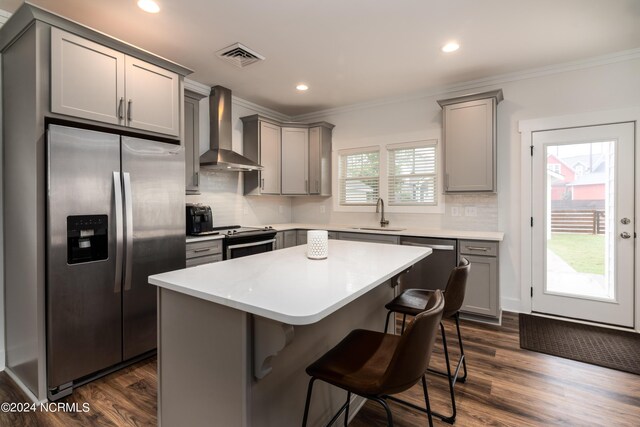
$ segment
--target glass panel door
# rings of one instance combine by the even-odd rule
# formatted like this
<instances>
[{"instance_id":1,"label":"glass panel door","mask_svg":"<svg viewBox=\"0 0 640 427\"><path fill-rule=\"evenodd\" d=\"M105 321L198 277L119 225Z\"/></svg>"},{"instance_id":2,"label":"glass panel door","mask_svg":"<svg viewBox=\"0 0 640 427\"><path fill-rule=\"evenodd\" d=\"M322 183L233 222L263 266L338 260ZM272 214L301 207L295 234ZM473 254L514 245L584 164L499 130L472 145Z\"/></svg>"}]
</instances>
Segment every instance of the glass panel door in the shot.
<instances>
[{"instance_id":1,"label":"glass panel door","mask_svg":"<svg viewBox=\"0 0 640 427\"><path fill-rule=\"evenodd\" d=\"M633 326L634 248L634 129L631 123L535 132L533 138L533 258L533 311L624 326Z\"/></svg>"}]
</instances>

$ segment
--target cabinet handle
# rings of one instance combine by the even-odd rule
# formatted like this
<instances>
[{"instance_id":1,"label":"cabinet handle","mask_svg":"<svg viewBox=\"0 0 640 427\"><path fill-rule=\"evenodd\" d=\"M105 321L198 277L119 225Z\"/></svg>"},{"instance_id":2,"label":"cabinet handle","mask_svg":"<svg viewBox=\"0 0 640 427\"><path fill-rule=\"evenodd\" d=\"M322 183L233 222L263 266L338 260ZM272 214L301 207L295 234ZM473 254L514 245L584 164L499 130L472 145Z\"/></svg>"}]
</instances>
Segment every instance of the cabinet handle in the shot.
<instances>
[{"instance_id":1,"label":"cabinet handle","mask_svg":"<svg viewBox=\"0 0 640 427\"><path fill-rule=\"evenodd\" d=\"M449 186L449 174L447 173L445 173L445 190L448 190Z\"/></svg>"},{"instance_id":2,"label":"cabinet handle","mask_svg":"<svg viewBox=\"0 0 640 427\"><path fill-rule=\"evenodd\" d=\"M118 108L118 117L121 121L124 117L124 111L123 113L124 105L124 97L121 97L119 101Z\"/></svg>"},{"instance_id":3,"label":"cabinet handle","mask_svg":"<svg viewBox=\"0 0 640 427\"><path fill-rule=\"evenodd\" d=\"M305 192L309 193L307 192L309 192L308 180L305 180Z\"/></svg>"},{"instance_id":4,"label":"cabinet handle","mask_svg":"<svg viewBox=\"0 0 640 427\"><path fill-rule=\"evenodd\" d=\"M261 189L264 190L264 178L262 178L261 181Z\"/></svg>"},{"instance_id":5,"label":"cabinet handle","mask_svg":"<svg viewBox=\"0 0 640 427\"><path fill-rule=\"evenodd\" d=\"M200 249L195 249L194 252L195 253L207 252L213 250L213 248L202 248Z\"/></svg>"},{"instance_id":6,"label":"cabinet handle","mask_svg":"<svg viewBox=\"0 0 640 427\"><path fill-rule=\"evenodd\" d=\"M198 186L199 186L199 172L195 172L195 185Z\"/></svg>"},{"instance_id":7,"label":"cabinet handle","mask_svg":"<svg viewBox=\"0 0 640 427\"><path fill-rule=\"evenodd\" d=\"M132 120L132 101L130 98L128 102L127 115L127 119L130 123Z\"/></svg>"},{"instance_id":8,"label":"cabinet handle","mask_svg":"<svg viewBox=\"0 0 640 427\"><path fill-rule=\"evenodd\" d=\"M469 246L465 246L466 249L470 250L481 251L485 252L489 251L489 248L485 247Z\"/></svg>"}]
</instances>

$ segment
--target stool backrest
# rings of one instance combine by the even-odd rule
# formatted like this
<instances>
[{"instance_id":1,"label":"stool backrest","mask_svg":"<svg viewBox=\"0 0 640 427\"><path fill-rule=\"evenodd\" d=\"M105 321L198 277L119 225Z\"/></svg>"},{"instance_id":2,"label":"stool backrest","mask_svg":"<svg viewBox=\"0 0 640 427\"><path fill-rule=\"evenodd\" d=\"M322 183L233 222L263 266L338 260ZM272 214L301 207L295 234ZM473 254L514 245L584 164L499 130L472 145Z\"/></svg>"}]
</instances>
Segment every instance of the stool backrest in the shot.
<instances>
[{"instance_id":1,"label":"stool backrest","mask_svg":"<svg viewBox=\"0 0 640 427\"><path fill-rule=\"evenodd\" d=\"M443 317L447 318L452 316L459 311L463 303L465 296L467 278L470 270L470 264L468 260L463 257L457 266L451 272L445 290L445 304Z\"/></svg>"},{"instance_id":2,"label":"stool backrest","mask_svg":"<svg viewBox=\"0 0 640 427\"><path fill-rule=\"evenodd\" d=\"M442 316L444 307L444 298L440 290L436 290L431 296L424 311L418 315L414 319L408 326L403 334L386 371L381 381L381 388L388 394L398 393L412 387L426 372L434 345L437 332Z\"/></svg>"}]
</instances>

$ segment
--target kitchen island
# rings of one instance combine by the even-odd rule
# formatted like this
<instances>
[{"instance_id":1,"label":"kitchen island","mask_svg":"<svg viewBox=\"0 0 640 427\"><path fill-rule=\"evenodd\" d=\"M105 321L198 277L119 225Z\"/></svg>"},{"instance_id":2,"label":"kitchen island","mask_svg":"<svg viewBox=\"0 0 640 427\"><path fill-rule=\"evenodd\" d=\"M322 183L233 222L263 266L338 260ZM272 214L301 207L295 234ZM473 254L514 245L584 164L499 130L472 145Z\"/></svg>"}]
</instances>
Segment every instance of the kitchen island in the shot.
<instances>
[{"instance_id":1,"label":"kitchen island","mask_svg":"<svg viewBox=\"0 0 640 427\"><path fill-rule=\"evenodd\" d=\"M322 260L311 260L306 258L306 245L150 276L148 282L159 287L158 298L159 424L165 426L287 426L301 423L308 377L305 368L355 328L382 330L386 312L383 306L394 296L393 279L432 252L426 248L343 241L329 241L329 258ZM322 383L314 393L309 426L325 424L344 401L346 393Z\"/></svg>"}]
</instances>

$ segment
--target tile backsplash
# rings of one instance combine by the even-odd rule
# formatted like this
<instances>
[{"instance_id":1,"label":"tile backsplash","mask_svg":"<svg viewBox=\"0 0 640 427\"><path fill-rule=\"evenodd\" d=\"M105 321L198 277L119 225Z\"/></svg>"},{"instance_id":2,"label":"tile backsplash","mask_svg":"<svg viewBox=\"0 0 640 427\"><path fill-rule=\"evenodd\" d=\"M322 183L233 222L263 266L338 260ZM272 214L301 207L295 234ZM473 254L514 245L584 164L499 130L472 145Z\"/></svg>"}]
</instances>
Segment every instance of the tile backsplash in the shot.
<instances>
[{"instance_id":1,"label":"tile backsplash","mask_svg":"<svg viewBox=\"0 0 640 427\"><path fill-rule=\"evenodd\" d=\"M236 225L243 225L247 226L254 225L291 222L292 216L291 200L287 197L271 196L266 197L256 196L244 197L243 192L243 178L242 173L234 172L225 172L200 170L200 195L186 195L186 203L201 203L211 206L214 220L214 226Z\"/></svg>"}]
</instances>

